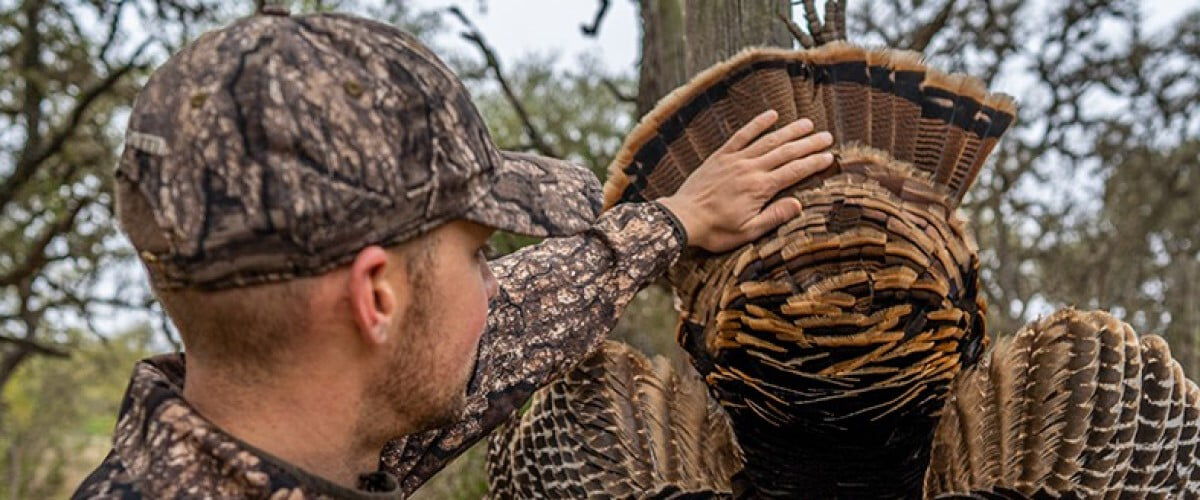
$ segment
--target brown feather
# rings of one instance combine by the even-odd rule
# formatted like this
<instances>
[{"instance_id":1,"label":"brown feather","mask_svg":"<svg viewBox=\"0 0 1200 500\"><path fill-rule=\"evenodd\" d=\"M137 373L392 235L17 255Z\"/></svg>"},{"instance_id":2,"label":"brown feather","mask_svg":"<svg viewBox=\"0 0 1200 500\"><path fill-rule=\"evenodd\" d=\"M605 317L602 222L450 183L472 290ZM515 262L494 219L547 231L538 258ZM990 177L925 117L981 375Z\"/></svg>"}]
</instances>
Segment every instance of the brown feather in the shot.
<instances>
[{"instance_id":1,"label":"brown feather","mask_svg":"<svg viewBox=\"0 0 1200 500\"><path fill-rule=\"evenodd\" d=\"M560 379L535 393L528 410L496 431L490 438L487 463L490 493L493 498L633 498L664 498L681 494L729 495L731 477L741 466L741 455L722 410L707 396L707 388L694 372L677 370L660 356L652 361L627 346L617 342L608 342Z\"/></svg>"},{"instance_id":2,"label":"brown feather","mask_svg":"<svg viewBox=\"0 0 1200 500\"><path fill-rule=\"evenodd\" d=\"M926 66L915 53L883 49L864 49L841 41L810 50L750 49L697 75L693 80L664 97L631 132L610 167L605 190L605 208L622 201L637 201L672 194L689 174L736 130L762 111L775 108L783 118L775 126L785 125L793 116L813 119L816 129L832 131L838 145L862 144L880 147L894 158L914 163L918 169L938 175L935 182L956 206L999 137L1014 122L1015 108L1010 97L987 93L978 80L960 75L947 75ZM963 154L971 140L970 155Z\"/></svg>"},{"instance_id":3,"label":"brown feather","mask_svg":"<svg viewBox=\"0 0 1200 500\"><path fill-rule=\"evenodd\" d=\"M952 387L954 400L973 397L981 385L995 386L996 401L974 407L973 411L946 412L938 427L926 481L926 496L979 494L986 491L1009 491L1023 499L1043 495L1079 498L1174 498L1193 495L1199 394L1194 383L1188 381L1161 338L1151 335L1138 339L1129 326L1103 312L1083 312L1067 309L1024 327L1011 342L1001 342L984 362L962 374ZM999 457L986 453L962 454L959 450L991 446L983 441L997 437L983 432L969 434L961 431L967 421L994 419L1003 422L1009 432L998 439L1005 449ZM979 468L975 456L1000 462L1005 474L995 478L972 474L969 481L951 481L946 478L965 477L956 469L963 469L962 461L969 460L971 470ZM1006 367L1007 380L995 378L996 367ZM952 442L957 439L972 441L968 445Z\"/></svg>"},{"instance_id":4,"label":"brown feather","mask_svg":"<svg viewBox=\"0 0 1200 500\"><path fill-rule=\"evenodd\" d=\"M813 50L751 49L707 70L661 100L631 132L612 163L605 189L605 207L669 195L740 127L762 111L776 108L783 118L806 117L834 135L835 166L792 187L780 196L794 196L804 207L803 214L752 243L717 256L696 250L686 250L667 275L681 307L677 338L727 413L746 448L745 480L764 496L919 496L934 430L952 380L960 370L976 363L986 344L978 251L956 208L994 142L1016 117L1013 108L986 108L984 103L1012 103L989 93L975 79L945 74L927 66L917 54L834 42ZM968 478L995 476L1000 469L983 457L1002 454L1002 446L961 448L961 453L982 466L965 472ZM985 425L967 414L959 434ZM961 398L965 405L984 400L982 393Z\"/></svg>"}]
</instances>

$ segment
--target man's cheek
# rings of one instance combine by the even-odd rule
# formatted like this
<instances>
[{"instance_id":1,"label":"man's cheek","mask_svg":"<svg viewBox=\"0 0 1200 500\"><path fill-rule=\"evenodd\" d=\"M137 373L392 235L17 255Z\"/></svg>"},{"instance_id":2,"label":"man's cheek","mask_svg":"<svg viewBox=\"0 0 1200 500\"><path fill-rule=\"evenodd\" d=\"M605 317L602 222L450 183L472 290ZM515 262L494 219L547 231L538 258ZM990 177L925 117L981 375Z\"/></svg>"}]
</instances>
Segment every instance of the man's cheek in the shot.
<instances>
[{"instance_id":1,"label":"man's cheek","mask_svg":"<svg viewBox=\"0 0 1200 500\"><path fill-rule=\"evenodd\" d=\"M470 310L473 312L470 314L472 326L472 330L477 336L481 336L486 326L489 309L489 298L486 293L481 298L475 301L475 305Z\"/></svg>"},{"instance_id":2,"label":"man's cheek","mask_svg":"<svg viewBox=\"0 0 1200 500\"><path fill-rule=\"evenodd\" d=\"M485 263L481 286L477 289L480 290L479 296L474 300L473 307L470 308L473 328L473 331L481 335L486 325L490 302L497 294L498 286L496 281Z\"/></svg>"}]
</instances>

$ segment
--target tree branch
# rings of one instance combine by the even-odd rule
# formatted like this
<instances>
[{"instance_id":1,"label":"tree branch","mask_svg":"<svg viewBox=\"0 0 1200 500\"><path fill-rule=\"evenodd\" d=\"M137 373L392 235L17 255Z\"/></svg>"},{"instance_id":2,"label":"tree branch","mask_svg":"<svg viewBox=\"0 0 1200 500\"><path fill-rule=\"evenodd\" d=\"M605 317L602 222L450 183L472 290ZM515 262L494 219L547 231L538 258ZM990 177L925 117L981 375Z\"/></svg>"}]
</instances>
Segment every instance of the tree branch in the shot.
<instances>
[{"instance_id":1,"label":"tree branch","mask_svg":"<svg viewBox=\"0 0 1200 500\"><path fill-rule=\"evenodd\" d=\"M610 0L600 0L599 7L590 25L586 24L581 25L581 31L585 36L594 37L598 35L598 32L602 22L610 6Z\"/></svg>"},{"instance_id":2,"label":"tree branch","mask_svg":"<svg viewBox=\"0 0 1200 500\"><path fill-rule=\"evenodd\" d=\"M911 35L907 48L919 52L923 52L939 31L945 27L954 9L955 4L955 0L947 0L944 6L934 18L928 23L922 26Z\"/></svg>"},{"instance_id":3,"label":"tree branch","mask_svg":"<svg viewBox=\"0 0 1200 500\"><path fill-rule=\"evenodd\" d=\"M112 17L109 22L109 29L98 51L98 58L107 65L109 51L114 45L117 39L117 35L120 31L120 26L123 12L128 0L120 0L111 6Z\"/></svg>"},{"instance_id":4,"label":"tree branch","mask_svg":"<svg viewBox=\"0 0 1200 500\"><path fill-rule=\"evenodd\" d=\"M23 263L0 275L0 288L18 284L37 274L50 259L44 251L56 237L69 231L74 224L75 219L79 212L93 200L89 198L80 201L73 207L69 209L57 220L43 231L41 235L32 243Z\"/></svg>"},{"instance_id":5,"label":"tree branch","mask_svg":"<svg viewBox=\"0 0 1200 500\"><path fill-rule=\"evenodd\" d=\"M59 347L45 345L31 340L0 335L0 343L6 343L15 345L22 349L34 352L38 354L61 358L70 358L69 351Z\"/></svg>"},{"instance_id":6,"label":"tree branch","mask_svg":"<svg viewBox=\"0 0 1200 500\"><path fill-rule=\"evenodd\" d=\"M600 81L613 95L618 101L628 103L636 103L638 97L623 93L611 79L607 78L602 78Z\"/></svg>"},{"instance_id":7,"label":"tree branch","mask_svg":"<svg viewBox=\"0 0 1200 500\"><path fill-rule=\"evenodd\" d=\"M499 84L506 98L513 107L523 125L526 134L535 150L544 155L552 157L559 157L555 150L543 140L541 133L537 130L520 100L511 87L502 72L499 61L491 47L487 44L482 35L457 6L446 9L470 29L463 32L459 35L476 45L484 56L486 64Z\"/></svg>"},{"instance_id":8,"label":"tree branch","mask_svg":"<svg viewBox=\"0 0 1200 500\"><path fill-rule=\"evenodd\" d=\"M43 162L60 151L66 142L74 135L83 119L94 103L120 81L125 75L134 70L143 68L145 66L134 62L149 43L145 42L139 47L131 58L129 63L110 72L100 81L80 94L71 110L65 123L54 132L46 144L27 154L22 154L12 174L0 184L0 207L4 207L11 203L16 193L31 179ZM30 129L26 132L31 135L36 135L38 131Z\"/></svg>"}]
</instances>

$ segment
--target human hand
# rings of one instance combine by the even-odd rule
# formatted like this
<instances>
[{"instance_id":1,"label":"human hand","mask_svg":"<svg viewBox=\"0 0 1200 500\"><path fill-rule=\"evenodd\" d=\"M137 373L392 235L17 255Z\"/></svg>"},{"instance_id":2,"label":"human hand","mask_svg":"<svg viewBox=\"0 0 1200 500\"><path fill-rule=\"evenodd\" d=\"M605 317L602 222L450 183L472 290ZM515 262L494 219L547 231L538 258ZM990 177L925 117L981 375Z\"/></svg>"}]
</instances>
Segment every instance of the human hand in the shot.
<instances>
[{"instance_id":1,"label":"human hand","mask_svg":"<svg viewBox=\"0 0 1200 500\"><path fill-rule=\"evenodd\" d=\"M767 205L768 201L781 191L830 166L834 160L832 154L824 150L833 144L830 132L813 133L813 122L808 119L800 119L758 139L753 139L769 128L778 118L777 112L770 110L759 115L733 135L696 170L684 182L674 194L657 200L679 219L688 235L689 244L714 252L723 252L753 240L800 214L802 206L798 199L786 197Z\"/></svg>"}]
</instances>

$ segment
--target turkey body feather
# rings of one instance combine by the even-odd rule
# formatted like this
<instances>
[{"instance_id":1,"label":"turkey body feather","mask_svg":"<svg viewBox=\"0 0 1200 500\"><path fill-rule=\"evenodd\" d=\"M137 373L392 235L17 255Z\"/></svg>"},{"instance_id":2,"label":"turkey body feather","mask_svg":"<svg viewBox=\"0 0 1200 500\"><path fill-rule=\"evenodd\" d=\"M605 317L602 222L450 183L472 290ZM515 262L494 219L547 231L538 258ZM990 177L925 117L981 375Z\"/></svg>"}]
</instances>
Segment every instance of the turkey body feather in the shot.
<instances>
[{"instance_id":1,"label":"turkey body feather","mask_svg":"<svg viewBox=\"0 0 1200 500\"><path fill-rule=\"evenodd\" d=\"M1200 498L1200 472L1196 468L1197 438L1200 427L1200 389L1186 378L1161 337L1149 335L1138 338L1128 325L1101 311L1081 312L1068 308L1027 326L1010 339L1002 341L980 364L964 372L954 384L945 411L935 433L933 457L926 479L926 490L931 496L1003 489L1028 496L1048 495L1057 498Z\"/></svg>"},{"instance_id":2,"label":"turkey body feather","mask_svg":"<svg viewBox=\"0 0 1200 500\"><path fill-rule=\"evenodd\" d=\"M611 167L605 193L607 206L669 195L734 132L763 110L776 109L782 125L804 116L834 135L835 166L783 192L802 201L803 214L754 242L724 254L687 251L667 275L682 308L677 338L728 414L746 453L748 479L763 496L813 496L910 497L920 494L931 436L951 380L983 352L985 307L978 293L978 255L956 207L998 139L1015 118L1010 98L986 92L976 79L929 69L913 52L870 50L839 42L810 50L752 49L708 70L663 99L630 134Z\"/></svg>"},{"instance_id":3,"label":"turkey body feather","mask_svg":"<svg viewBox=\"0 0 1200 500\"><path fill-rule=\"evenodd\" d=\"M706 386L693 370L676 371L662 356L651 360L624 344L609 341L556 382L536 392L527 411L494 433L489 441L488 470L491 495L496 498L692 498L728 497L731 492L731 476L741 468L741 456L723 411L708 395Z\"/></svg>"}]
</instances>

